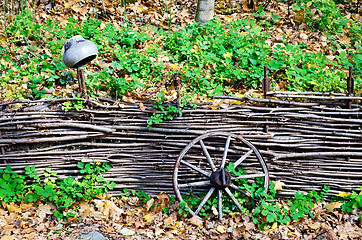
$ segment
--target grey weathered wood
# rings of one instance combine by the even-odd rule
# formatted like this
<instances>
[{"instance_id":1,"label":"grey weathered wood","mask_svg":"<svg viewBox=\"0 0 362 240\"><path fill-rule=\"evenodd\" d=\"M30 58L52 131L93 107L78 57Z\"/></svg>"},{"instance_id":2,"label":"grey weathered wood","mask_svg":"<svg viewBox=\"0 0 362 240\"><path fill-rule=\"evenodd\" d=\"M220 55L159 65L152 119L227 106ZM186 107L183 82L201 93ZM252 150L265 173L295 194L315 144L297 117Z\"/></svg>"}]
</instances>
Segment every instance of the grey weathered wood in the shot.
<instances>
[{"instance_id":1,"label":"grey weathered wood","mask_svg":"<svg viewBox=\"0 0 362 240\"><path fill-rule=\"evenodd\" d=\"M116 195L121 193L122 188L144 189L151 194L157 194L162 191L172 193L172 171L177 156L188 143L201 134L216 131L226 131L241 135L252 142L260 151L266 159L272 180L280 180L286 183L285 189L279 195L287 197L298 191L320 190L324 184L332 186L330 195L343 191L359 190L362 183L362 125L360 96L353 96L352 109L346 109L344 100L347 96L343 94L313 93L288 93L278 92L294 99L301 95L312 96L307 103L274 99L234 98L247 104L242 105L235 104L224 109L214 110L208 109L206 104L194 110L184 110L182 115L169 122L164 122L155 126L149 131L146 122L153 112L152 104L143 104L148 108L144 111L140 110L139 105L122 103L114 105L114 101L95 102L87 100L83 101L87 108L79 111L61 111L61 104L66 101L76 101L76 99L47 99L31 101L16 101L9 103L0 103L0 168L4 168L10 163L19 174L26 165L35 166L40 173L49 167L62 178L69 176L78 177L77 161L92 162L110 162L114 167L105 174L106 179L113 180L118 184L111 193ZM215 147L206 144L204 149L198 144L199 151L208 151L212 160ZM227 151L228 155L240 151L246 153L251 149L241 148ZM15 111L10 107L16 103L23 103L23 108ZM269 127L269 134L262 132L266 123ZM240 160L240 166L247 164L248 159ZM216 147L225 149L225 141ZM207 157L198 160L206 161ZM185 171L185 177L189 176Z\"/></svg>"}]
</instances>

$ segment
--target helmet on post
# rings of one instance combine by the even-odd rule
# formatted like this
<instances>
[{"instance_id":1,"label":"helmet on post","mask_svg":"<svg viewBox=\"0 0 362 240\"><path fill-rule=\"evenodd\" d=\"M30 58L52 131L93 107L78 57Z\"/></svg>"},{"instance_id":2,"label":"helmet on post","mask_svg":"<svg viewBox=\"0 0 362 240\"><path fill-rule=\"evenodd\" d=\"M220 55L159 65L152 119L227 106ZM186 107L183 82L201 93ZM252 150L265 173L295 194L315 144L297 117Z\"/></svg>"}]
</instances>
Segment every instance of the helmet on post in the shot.
<instances>
[{"instance_id":1,"label":"helmet on post","mask_svg":"<svg viewBox=\"0 0 362 240\"><path fill-rule=\"evenodd\" d=\"M64 51L63 60L66 66L72 68L77 68L82 66L88 63L94 59L97 55L98 51L97 47L92 41L84 39L81 35L77 35L67 40L64 45Z\"/></svg>"}]
</instances>

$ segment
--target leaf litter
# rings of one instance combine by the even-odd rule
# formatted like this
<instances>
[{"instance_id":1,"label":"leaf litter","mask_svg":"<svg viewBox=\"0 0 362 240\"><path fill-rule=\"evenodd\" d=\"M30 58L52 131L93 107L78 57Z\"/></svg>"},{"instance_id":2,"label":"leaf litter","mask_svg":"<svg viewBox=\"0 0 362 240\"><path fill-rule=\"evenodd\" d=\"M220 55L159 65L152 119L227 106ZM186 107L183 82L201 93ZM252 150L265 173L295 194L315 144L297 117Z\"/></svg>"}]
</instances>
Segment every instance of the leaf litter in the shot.
<instances>
[{"instance_id":1,"label":"leaf litter","mask_svg":"<svg viewBox=\"0 0 362 240\"><path fill-rule=\"evenodd\" d=\"M341 202L323 203L316 204L313 210L314 218L304 218L297 222L291 222L284 226L274 223L268 231L259 230L255 224L246 216L239 213L225 214L221 222L212 219L202 220L196 217L185 218L178 214L178 202L169 204L169 194L163 193L143 203L136 197L111 198L79 203L68 210L75 215L66 220L61 220L54 217L55 208L52 204L39 202L30 204L3 204L0 208L0 240L31 239L83 239L90 235L111 239L271 239L362 239L361 211L354 210L350 213L341 212ZM111 1L57 0L55 6L49 5L55 1L41 0L38 5L34 7L34 19L39 25L48 20L58 20L62 28L66 26L70 17L81 21L93 17L103 19L101 28L105 27L108 22L119 28L124 21L134 24L133 29L143 31L150 35L155 34L149 30L156 26L161 29L174 31L193 21L196 7L196 1L137 1L127 4L123 8L120 0ZM286 17L288 13L286 4L273 1L268 12L277 12L281 17L273 27L264 30L272 34L266 41L273 48L283 44L281 40L286 39L293 44L306 44L311 52L322 52L333 62L334 56L329 47L331 43L321 32L311 32L302 20L302 12L291 12L290 18ZM216 2L216 15L222 22L228 22L238 18L251 17L254 11L244 2L240 4L235 1L227 0ZM132 103L139 102L141 110L146 107L142 104L166 86L157 86L153 89L149 89L145 92L129 93L122 98L123 101ZM78 85L74 83L62 88L56 86L53 93L65 97L76 91ZM182 66L170 62L165 55L151 61L164 63L167 70L180 68ZM337 38L339 42L348 46L355 52L348 33ZM111 64L104 59L97 61L97 65L88 66L97 70L105 68ZM154 38L146 42L143 50L152 48L152 44L161 40ZM361 23L361 16L357 14L351 14L346 11L346 15ZM7 46L7 40L1 32L0 37L0 46ZM10 14L1 17L2 24L6 20L14 20L14 15ZM16 41L26 45L24 37L20 34L14 37ZM46 53L52 55L40 46L35 51L39 54ZM28 41L30 46L40 45L29 37ZM1 101L6 94L6 89L1 89ZM1 59L2 63L7 66L14 64ZM284 186L279 181L276 185L277 190ZM200 101L203 96L195 96L195 102ZM213 107L217 108L222 104L219 100ZM272 15L268 14L263 18L270 19ZM164 208L168 208L168 213L162 212ZM24 83L30 80L24 77ZM312 13L319 13L317 8ZM9 49L16 47L10 44ZM25 88L26 84L18 87ZM174 101L173 96L170 101Z\"/></svg>"},{"instance_id":2,"label":"leaf litter","mask_svg":"<svg viewBox=\"0 0 362 240\"><path fill-rule=\"evenodd\" d=\"M185 217L178 215L178 202L169 203L170 196L164 192L144 203L137 197L109 197L105 199L96 199L92 201L75 204L68 212L73 212L74 216L67 220L54 217L55 208L50 204L37 202L33 204L13 204L3 205L0 209L0 240L15 239L119 239L251 239L362 239L361 216L362 212L355 210L351 213L341 213L339 203L332 207L330 203L317 203L312 211L315 218L305 217L297 222L292 221L285 225L280 225L275 222L269 230L259 230L249 217L237 212L224 215L222 221L211 219L202 219L198 217ZM161 208L150 208L151 203L155 206L163 205L163 209L167 208L169 212L165 213ZM90 236L98 236L98 238L90 238ZM284 204L280 200L278 204Z\"/></svg>"}]
</instances>

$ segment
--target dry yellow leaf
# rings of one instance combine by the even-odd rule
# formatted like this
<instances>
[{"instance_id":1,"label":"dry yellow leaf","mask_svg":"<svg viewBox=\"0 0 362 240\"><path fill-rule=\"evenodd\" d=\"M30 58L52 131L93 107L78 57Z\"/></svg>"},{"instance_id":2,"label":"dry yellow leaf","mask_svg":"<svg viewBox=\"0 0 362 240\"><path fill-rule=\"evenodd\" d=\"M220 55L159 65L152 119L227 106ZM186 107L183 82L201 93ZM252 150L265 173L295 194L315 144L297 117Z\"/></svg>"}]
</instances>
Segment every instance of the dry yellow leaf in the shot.
<instances>
[{"instance_id":1,"label":"dry yellow leaf","mask_svg":"<svg viewBox=\"0 0 362 240\"><path fill-rule=\"evenodd\" d=\"M165 219L164 220L164 225L166 226L170 226L174 224L176 220L176 219L170 216L171 217L169 217Z\"/></svg>"},{"instance_id":2,"label":"dry yellow leaf","mask_svg":"<svg viewBox=\"0 0 362 240\"><path fill-rule=\"evenodd\" d=\"M344 192L339 193L337 196L342 197L347 197L351 195L350 193L348 194Z\"/></svg>"},{"instance_id":3,"label":"dry yellow leaf","mask_svg":"<svg viewBox=\"0 0 362 240\"><path fill-rule=\"evenodd\" d=\"M5 215L4 218L5 219L7 223L11 223L17 219L17 213L13 212L8 215Z\"/></svg>"},{"instance_id":4,"label":"dry yellow leaf","mask_svg":"<svg viewBox=\"0 0 362 240\"><path fill-rule=\"evenodd\" d=\"M135 102L135 100L130 97L124 96L123 95L122 100L123 102L130 103L134 104Z\"/></svg>"},{"instance_id":5,"label":"dry yellow leaf","mask_svg":"<svg viewBox=\"0 0 362 240\"><path fill-rule=\"evenodd\" d=\"M200 217L196 216L193 216L193 217L189 219L189 221L192 225L200 227L203 225L202 219L201 221Z\"/></svg>"},{"instance_id":6,"label":"dry yellow leaf","mask_svg":"<svg viewBox=\"0 0 362 240\"><path fill-rule=\"evenodd\" d=\"M275 185L273 189L277 191L280 190L282 190L285 185L284 183L278 180L279 181L273 181L273 182Z\"/></svg>"},{"instance_id":7,"label":"dry yellow leaf","mask_svg":"<svg viewBox=\"0 0 362 240\"><path fill-rule=\"evenodd\" d=\"M16 205L12 202L8 203L10 204L6 204L6 207L7 209L10 213L15 212L21 212L21 209Z\"/></svg>"},{"instance_id":8,"label":"dry yellow leaf","mask_svg":"<svg viewBox=\"0 0 362 240\"><path fill-rule=\"evenodd\" d=\"M318 222L314 222L316 223L309 224L309 226L310 228L315 230L320 228L321 226L322 225Z\"/></svg>"},{"instance_id":9,"label":"dry yellow leaf","mask_svg":"<svg viewBox=\"0 0 362 240\"><path fill-rule=\"evenodd\" d=\"M37 215L40 219L44 220L44 218L45 218L47 214L52 214L51 207L49 205L45 204L46 205L40 205L37 210Z\"/></svg>"},{"instance_id":10,"label":"dry yellow leaf","mask_svg":"<svg viewBox=\"0 0 362 240\"><path fill-rule=\"evenodd\" d=\"M221 225L219 225L219 227L218 225L216 229L219 233L223 233L221 234L226 233L226 227L225 227Z\"/></svg>"},{"instance_id":11,"label":"dry yellow leaf","mask_svg":"<svg viewBox=\"0 0 362 240\"><path fill-rule=\"evenodd\" d=\"M6 235L10 235L13 230L15 230L14 226L12 225L8 225L10 224L3 226L2 229L5 233Z\"/></svg>"},{"instance_id":12,"label":"dry yellow leaf","mask_svg":"<svg viewBox=\"0 0 362 240\"><path fill-rule=\"evenodd\" d=\"M157 194L157 198L162 201L163 200L169 200L170 196L166 193L162 192L158 195Z\"/></svg>"},{"instance_id":13,"label":"dry yellow leaf","mask_svg":"<svg viewBox=\"0 0 362 240\"><path fill-rule=\"evenodd\" d=\"M340 37L339 41L346 44L350 44L351 39L346 35L342 35L344 36Z\"/></svg>"},{"instance_id":14,"label":"dry yellow leaf","mask_svg":"<svg viewBox=\"0 0 362 240\"><path fill-rule=\"evenodd\" d=\"M145 107L143 103L140 103L139 106L140 110L142 110L143 111L147 109L146 105Z\"/></svg>"},{"instance_id":15,"label":"dry yellow leaf","mask_svg":"<svg viewBox=\"0 0 362 240\"><path fill-rule=\"evenodd\" d=\"M154 199L152 197L148 202L147 200L146 206L146 210L149 211L151 207L152 207L154 203Z\"/></svg>"},{"instance_id":16,"label":"dry yellow leaf","mask_svg":"<svg viewBox=\"0 0 362 240\"><path fill-rule=\"evenodd\" d=\"M218 216L219 212L218 214L218 211L215 206L212 206L211 208L214 215L217 216Z\"/></svg>"},{"instance_id":17,"label":"dry yellow leaf","mask_svg":"<svg viewBox=\"0 0 362 240\"><path fill-rule=\"evenodd\" d=\"M84 203L84 202L80 204L79 207L80 207L79 212L81 217L83 218L88 217L91 211L91 208L89 204L88 203Z\"/></svg>"},{"instance_id":18,"label":"dry yellow leaf","mask_svg":"<svg viewBox=\"0 0 362 240\"><path fill-rule=\"evenodd\" d=\"M277 228L278 224L277 222L274 222L270 229L265 229L266 232L271 232Z\"/></svg>"},{"instance_id":19,"label":"dry yellow leaf","mask_svg":"<svg viewBox=\"0 0 362 240\"><path fill-rule=\"evenodd\" d=\"M325 206L325 210L326 208L327 212L331 212L335 210L336 209L340 208L343 204L342 202L332 202L326 205Z\"/></svg>"},{"instance_id":20,"label":"dry yellow leaf","mask_svg":"<svg viewBox=\"0 0 362 240\"><path fill-rule=\"evenodd\" d=\"M2 236L0 240L16 240L18 239L12 236L3 236L3 238Z\"/></svg>"},{"instance_id":21,"label":"dry yellow leaf","mask_svg":"<svg viewBox=\"0 0 362 240\"><path fill-rule=\"evenodd\" d=\"M152 216L148 214L144 216L144 218L148 223L152 221Z\"/></svg>"}]
</instances>

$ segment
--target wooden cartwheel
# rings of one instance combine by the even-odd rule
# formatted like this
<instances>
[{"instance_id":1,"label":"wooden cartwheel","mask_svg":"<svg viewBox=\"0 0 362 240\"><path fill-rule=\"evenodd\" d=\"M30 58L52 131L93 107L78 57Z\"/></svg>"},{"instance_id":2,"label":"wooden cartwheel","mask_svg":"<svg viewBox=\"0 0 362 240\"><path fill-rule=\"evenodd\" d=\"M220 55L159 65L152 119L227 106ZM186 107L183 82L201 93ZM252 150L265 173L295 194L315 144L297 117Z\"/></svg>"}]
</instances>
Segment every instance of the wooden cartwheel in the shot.
<instances>
[{"instance_id":1,"label":"wooden cartwheel","mask_svg":"<svg viewBox=\"0 0 362 240\"><path fill-rule=\"evenodd\" d=\"M241 194L252 197L250 193L240 185L251 184L256 181L262 181L263 191L267 193L269 186L269 175L267 166L262 156L256 147L248 141L242 137L232 133L222 132L209 132L196 138L187 145L181 152L175 164L173 175L173 185L175 194L180 202L184 201L183 195L189 192L198 193L202 201L196 206L188 206L190 213L196 216L201 212L206 202L210 199L217 199L217 209L220 221L223 214L223 196L227 196L238 209L242 212L242 207L235 196ZM244 180L242 184L240 180Z\"/></svg>"}]
</instances>

